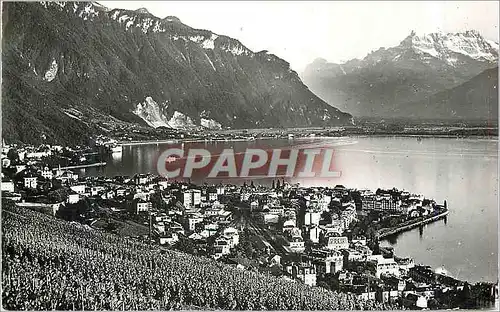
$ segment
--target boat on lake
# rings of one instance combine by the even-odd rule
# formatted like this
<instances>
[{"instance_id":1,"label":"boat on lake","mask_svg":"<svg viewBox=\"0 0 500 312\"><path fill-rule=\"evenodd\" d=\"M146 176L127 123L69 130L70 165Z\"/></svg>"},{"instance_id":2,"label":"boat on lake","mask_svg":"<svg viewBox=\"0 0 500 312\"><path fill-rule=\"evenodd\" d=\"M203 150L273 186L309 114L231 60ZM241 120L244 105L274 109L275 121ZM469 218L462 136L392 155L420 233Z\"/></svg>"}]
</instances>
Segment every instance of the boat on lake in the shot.
<instances>
[{"instance_id":1,"label":"boat on lake","mask_svg":"<svg viewBox=\"0 0 500 312\"><path fill-rule=\"evenodd\" d=\"M120 145L115 144L115 145L110 146L112 153L121 153L122 151L122 146Z\"/></svg>"}]
</instances>

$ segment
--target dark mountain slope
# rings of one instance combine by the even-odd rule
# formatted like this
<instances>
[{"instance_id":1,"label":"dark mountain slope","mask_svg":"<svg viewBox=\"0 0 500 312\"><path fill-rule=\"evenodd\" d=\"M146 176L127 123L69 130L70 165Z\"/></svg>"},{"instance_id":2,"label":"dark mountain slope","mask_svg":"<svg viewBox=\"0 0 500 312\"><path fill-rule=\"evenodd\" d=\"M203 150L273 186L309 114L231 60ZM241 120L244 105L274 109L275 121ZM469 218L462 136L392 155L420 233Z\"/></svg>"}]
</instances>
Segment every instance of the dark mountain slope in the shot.
<instances>
[{"instance_id":1,"label":"dark mountain slope","mask_svg":"<svg viewBox=\"0 0 500 312\"><path fill-rule=\"evenodd\" d=\"M254 53L232 38L216 35L209 31L193 29L173 17L159 19L145 11L109 10L94 3L20 3L8 2L3 5L3 60L3 109L4 139L35 142L44 136L50 141L82 139L91 134L111 131L117 128L144 126L186 128L203 126L209 128L228 127L333 126L351 123L351 116L325 103L308 90L288 63L267 52Z\"/></svg>"},{"instance_id":2,"label":"dark mountain slope","mask_svg":"<svg viewBox=\"0 0 500 312\"><path fill-rule=\"evenodd\" d=\"M445 116L450 119L479 119L498 120L498 67L485 71L466 82L456 87L435 94L421 101L404 104L404 106L398 109L395 113L401 117L435 118L437 116Z\"/></svg>"}]
</instances>

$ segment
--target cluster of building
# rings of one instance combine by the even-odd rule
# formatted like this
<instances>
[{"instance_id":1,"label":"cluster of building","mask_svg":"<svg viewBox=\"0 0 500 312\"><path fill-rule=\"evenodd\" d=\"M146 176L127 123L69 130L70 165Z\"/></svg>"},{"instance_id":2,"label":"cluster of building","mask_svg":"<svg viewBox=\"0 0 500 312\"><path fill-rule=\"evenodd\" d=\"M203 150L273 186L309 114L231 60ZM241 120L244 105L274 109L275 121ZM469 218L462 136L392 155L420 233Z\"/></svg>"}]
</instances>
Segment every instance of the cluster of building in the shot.
<instances>
[{"instance_id":1,"label":"cluster of building","mask_svg":"<svg viewBox=\"0 0 500 312\"><path fill-rule=\"evenodd\" d=\"M164 178L148 174L138 174L132 177L80 177L72 171L49 167L43 160L53 153L60 153L61 147L16 150L16 155L4 147L2 154L2 197L14 200L20 205L46 208L51 215L86 200L94 205L90 212L81 218L91 226L100 220L96 210L104 211L121 218L128 218L149 227L148 239L165 246L174 245L182 239L188 241L202 254L221 260L234 257L234 251L241 242L242 225L238 226L233 214L234 210L247 209L252 223L259 226L259 237L267 253L267 260L245 259L234 262L241 269L278 269L279 275L315 287L322 281L341 291L354 293L360 298L377 300L384 302L398 300L409 307L427 308L427 301L447 291L459 291L464 284L454 279L434 272L427 267L416 266L411 259L396 258L389 253L383 254L376 253L366 236L351 234L360 219L366 217L366 212L373 211L410 217L432 213L435 203L420 196L397 190L379 190L375 193L365 190L348 189L341 185L330 188L307 188L283 182L276 187L224 185L195 185L168 181ZM238 202L240 206L234 207L233 202Z\"/></svg>"},{"instance_id":2,"label":"cluster of building","mask_svg":"<svg viewBox=\"0 0 500 312\"><path fill-rule=\"evenodd\" d=\"M412 194L407 191L400 191L396 189L390 190L379 190L378 194L374 193L370 190L360 190L362 205L362 209L365 211L382 211L390 213L396 213L411 217L426 216L430 214L435 210L436 204L433 200L425 199L423 195Z\"/></svg>"},{"instance_id":3,"label":"cluster of building","mask_svg":"<svg viewBox=\"0 0 500 312\"><path fill-rule=\"evenodd\" d=\"M150 227L150 238L162 245L174 245L181 235L212 251L213 258L219 258L226 254L238 244L238 231L228 226L231 214L219 200L219 196L237 189L226 186L213 186L209 188L197 189L190 188L187 184L169 184L165 178L148 174L138 174L132 177L80 177L72 171L63 169L59 166L51 168L47 162L47 157L60 154L62 148L58 147L44 146L40 149L28 148L4 147L2 153L2 181L1 185L2 197L16 201L16 205L37 209L55 215L73 205L78 205L84 201L94 203L96 208L80 216L82 220L92 226L100 220L97 210L106 211L121 218L125 215L133 216L134 220ZM218 237L208 247L206 240L214 237Z\"/></svg>"},{"instance_id":4,"label":"cluster of building","mask_svg":"<svg viewBox=\"0 0 500 312\"><path fill-rule=\"evenodd\" d=\"M278 263L287 278L300 281L311 286L316 286L321 282L329 284L334 280L335 289L356 294L359 298L377 300L382 302L397 301L411 308L426 308L428 300L434 299L437 293L449 291L460 291L464 284L456 280L448 286L436 279L424 282L415 278L415 273L422 270L422 266L416 266L411 258L396 258L389 252L375 254L365 236L353 236L352 231L359 219L365 217L367 211L379 211L383 213L404 215L411 219L411 211L417 207L432 210L435 203L420 196L395 190L379 190L378 195L365 191L348 189L341 185L331 188L303 188L285 183L281 189L273 189L242 193L241 200L248 203L255 216L262 221L263 226L274 236L283 237L277 240L284 251L280 254ZM277 255L272 255L271 265L275 265ZM392 194L399 194L399 198L394 199ZM392 204L377 204L386 201ZM422 215L419 209L418 216Z\"/></svg>"}]
</instances>

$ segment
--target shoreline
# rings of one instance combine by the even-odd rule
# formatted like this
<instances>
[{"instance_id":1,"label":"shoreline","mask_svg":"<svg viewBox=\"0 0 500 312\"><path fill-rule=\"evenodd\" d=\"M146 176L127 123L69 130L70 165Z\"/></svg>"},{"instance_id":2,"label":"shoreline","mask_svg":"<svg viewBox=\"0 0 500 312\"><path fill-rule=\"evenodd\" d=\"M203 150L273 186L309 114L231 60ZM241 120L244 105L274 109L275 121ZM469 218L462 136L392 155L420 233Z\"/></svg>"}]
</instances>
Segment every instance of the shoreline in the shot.
<instances>
[{"instance_id":1,"label":"shoreline","mask_svg":"<svg viewBox=\"0 0 500 312\"><path fill-rule=\"evenodd\" d=\"M376 239L377 243L384 240L388 237L392 235L410 231L413 230L419 226L435 222L444 218L449 214L449 209L445 209L445 210L437 215L429 217L419 221L409 224L403 226L399 226L391 228L385 228L380 230L385 230L387 231L381 234L379 229L376 233ZM470 284L474 284L475 283L468 280L460 279L450 276L451 277L456 280L466 282ZM396 258L398 257L393 249L393 257ZM494 281L483 281L486 283L490 283L494 284ZM386 247L380 247L381 250L384 249L387 251ZM419 265L428 265L424 263Z\"/></svg>"},{"instance_id":2,"label":"shoreline","mask_svg":"<svg viewBox=\"0 0 500 312\"><path fill-rule=\"evenodd\" d=\"M96 167L106 166L107 163L105 162L100 162L96 163L89 164L70 166L53 168L53 170L59 170L57 169L63 170L83 169L85 168Z\"/></svg>"},{"instance_id":3,"label":"shoreline","mask_svg":"<svg viewBox=\"0 0 500 312\"><path fill-rule=\"evenodd\" d=\"M234 139L223 139L219 140L215 139L176 139L160 140L138 141L121 141L117 142L118 145L127 146L141 145L164 144L189 143L210 143L233 142L247 142L245 141L251 142L259 140L264 140L275 139L277 138L257 138L252 140L250 139L244 139L236 138Z\"/></svg>"},{"instance_id":4,"label":"shoreline","mask_svg":"<svg viewBox=\"0 0 500 312\"><path fill-rule=\"evenodd\" d=\"M384 228L380 230L378 230L376 236L378 241L382 240L388 236L404 232L409 231L421 225L423 225L437 221L445 217L449 214L449 210L445 208L445 210L437 215L426 218L422 220L405 225L391 228ZM381 230L387 230L382 233L381 232L380 234Z\"/></svg>"},{"instance_id":5,"label":"shoreline","mask_svg":"<svg viewBox=\"0 0 500 312\"><path fill-rule=\"evenodd\" d=\"M223 139L176 139L154 140L130 141L118 141L117 144L123 146L147 145L158 144L196 143L212 143L235 142L251 142L265 140L290 140L292 141L309 139L318 140L325 139L348 138L358 138L381 137L419 138L437 138L458 139L463 140L465 139L498 142L498 135L487 136L481 135L471 135L463 136L440 134L364 134L347 134L340 136L302 136L291 139L284 137L265 137L250 139L235 138Z\"/></svg>"}]
</instances>

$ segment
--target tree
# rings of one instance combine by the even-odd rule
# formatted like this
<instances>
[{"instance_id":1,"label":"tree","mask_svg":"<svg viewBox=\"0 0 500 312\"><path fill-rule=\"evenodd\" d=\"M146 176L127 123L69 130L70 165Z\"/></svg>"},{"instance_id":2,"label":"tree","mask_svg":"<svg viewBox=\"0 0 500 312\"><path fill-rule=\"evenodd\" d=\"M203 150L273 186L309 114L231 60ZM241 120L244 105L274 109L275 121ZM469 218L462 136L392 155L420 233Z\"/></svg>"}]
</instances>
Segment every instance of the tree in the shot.
<instances>
[{"instance_id":1,"label":"tree","mask_svg":"<svg viewBox=\"0 0 500 312\"><path fill-rule=\"evenodd\" d=\"M17 149L11 148L7 153L7 158L12 162L16 162L19 158L19 156L16 150Z\"/></svg>"},{"instance_id":2,"label":"tree","mask_svg":"<svg viewBox=\"0 0 500 312\"><path fill-rule=\"evenodd\" d=\"M85 213L89 211L89 205L87 201L83 200L82 200L77 203L73 204L68 204L63 208L59 209L57 212L57 216L58 216L68 221L75 221L82 220L82 219L81 215L85 215Z\"/></svg>"},{"instance_id":3,"label":"tree","mask_svg":"<svg viewBox=\"0 0 500 312\"><path fill-rule=\"evenodd\" d=\"M324 211L321 215L321 219L325 220L328 224L331 224L332 222L332 217L330 212L326 211Z\"/></svg>"},{"instance_id":4,"label":"tree","mask_svg":"<svg viewBox=\"0 0 500 312\"><path fill-rule=\"evenodd\" d=\"M64 201L67 197L68 195L66 190L62 188L59 188L55 190L48 193L47 195L48 199L52 202L58 203ZM57 181L56 179L55 181Z\"/></svg>"},{"instance_id":5,"label":"tree","mask_svg":"<svg viewBox=\"0 0 500 312\"><path fill-rule=\"evenodd\" d=\"M462 291L458 293L458 299L460 302L464 307L465 308L472 308L474 303L472 302L471 297L472 299L471 293L471 289L470 285L466 282L465 283Z\"/></svg>"},{"instance_id":6,"label":"tree","mask_svg":"<svg viewBox=\"0 0 500 312\"><path fill-rule=\"evenodd\" d=\"M182 238L174 245L174 248L180 251L191 254L197 254L197 249L195 245L190 239Z\"/></svg>"}]
</instances>

